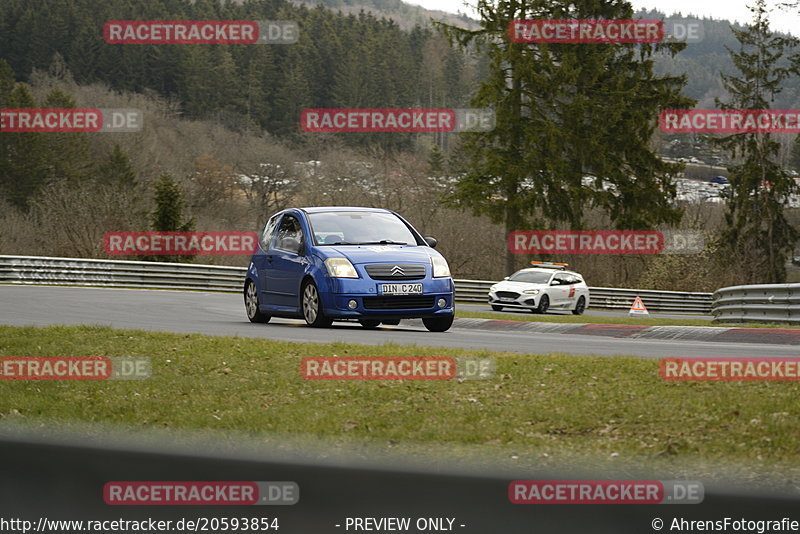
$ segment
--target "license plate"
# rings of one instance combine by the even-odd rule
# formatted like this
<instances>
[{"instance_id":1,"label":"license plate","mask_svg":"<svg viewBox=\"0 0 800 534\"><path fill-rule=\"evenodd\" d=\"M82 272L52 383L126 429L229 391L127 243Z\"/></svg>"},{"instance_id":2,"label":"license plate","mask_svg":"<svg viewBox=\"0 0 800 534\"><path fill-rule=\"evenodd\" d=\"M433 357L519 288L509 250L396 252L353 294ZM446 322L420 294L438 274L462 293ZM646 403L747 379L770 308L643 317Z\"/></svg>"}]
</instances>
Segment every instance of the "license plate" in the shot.
<instances>
[{"instance_id":1,"label":"license plate","mask_svg":"<svg viewBox=\"0 0 800 534\"><path fill-rule=\"evenodd\" d=\"M499 300L503 302L515 302L515 299L507 297L500 297Z\"/></svg>"},{"instance_id":2,"label":"license plate","mask_svg":"<svg viewBox=\"0 0 800 534\"><path fill-rule=\"evenodd\" d=\"M384 295L398 295L419 294L423 293L423 283L393 283L389 284L378 284L378 293Z\"/></svg>"}]
</instances>

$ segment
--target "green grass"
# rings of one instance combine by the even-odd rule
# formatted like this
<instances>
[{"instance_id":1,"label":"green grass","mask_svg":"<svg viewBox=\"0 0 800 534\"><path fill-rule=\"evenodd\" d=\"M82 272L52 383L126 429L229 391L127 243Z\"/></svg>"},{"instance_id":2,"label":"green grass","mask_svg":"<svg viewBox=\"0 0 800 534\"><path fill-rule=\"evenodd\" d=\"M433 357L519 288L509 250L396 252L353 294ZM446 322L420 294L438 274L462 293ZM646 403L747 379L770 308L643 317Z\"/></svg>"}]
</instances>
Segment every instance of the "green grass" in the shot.
<instances>
[{"instance_id":1,"label":"green grass","mask_svg":"<svg viewBox=\"0 0 800 534\"><path fill-rule=\"evenodd\" d=\"M775 476L788 479L800 477L800 383L666 383L658 378L658 361L631 357L580 357L564 355L517 354L394 345L304 344L255 339L116 330L104 327L0 327L0 356L146 356L152 359L153 376L142 381L0 381L0 425L74 423L113 424L132 430L153 429L204 431L223 438L239 434L267 442L281 436L308 441L323 440L330 449L349 451L368 446L377 451L399 451L417 458L428 455L447 458L448 465L489 463L529 469L582 463L623 469L656 468L666 475L708 479L728 469L753 482ZM496 358L497 376L481 381L368 382L364 381L303 381L298 370L302 356L487 355Z\"/></svg>"},{"instance_id":2,"label":"green grass","mask_svg":"<svg viewBox=\"0 0 800 534\"><path fill-rule=\"evenodd\" d=\"M639 317L617 316L606 316L562 314L548 314L544 315L525 313L471 311L459 309L457 302L456 317L465 318L476 318L532 322L591 324L611 324L657 326L704 326L748 328L800 328L800 326L775 323L713 323L709 320L697 319L692 319L690 315L684 318Z\"/></svg>"}]
</instances>

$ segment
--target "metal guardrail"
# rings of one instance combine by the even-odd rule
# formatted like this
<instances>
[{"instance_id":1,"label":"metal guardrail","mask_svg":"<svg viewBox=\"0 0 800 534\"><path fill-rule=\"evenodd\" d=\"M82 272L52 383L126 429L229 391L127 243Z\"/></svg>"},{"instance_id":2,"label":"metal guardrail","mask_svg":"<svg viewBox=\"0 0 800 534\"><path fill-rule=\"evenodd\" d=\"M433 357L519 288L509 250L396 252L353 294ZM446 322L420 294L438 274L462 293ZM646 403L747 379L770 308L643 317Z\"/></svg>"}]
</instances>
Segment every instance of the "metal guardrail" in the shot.
<instances>
[{"instance_id":1,"label":"metal guardrail","mask_svg":"<svg viewBox=\"0 0 800 534\"><path fill-rule=\"evenodd\" d=\"M191 289L228 292L242 292L245 268L239 267L117 260L44 257L33 257L0 255L0 283L48 285L63 285L105 287L167 289Z\"/></svg>"},{"instance_id":2,"label":"metal guardrail","mask_svg":"<svg viewBox=\"0 0 800 534\"><path fill-rule=\"evenodd\" d=\"M711 312L711 293L700 293L631 289L596 287L589 287L590 299L589 307L595 309L620 310L629 310L637 296L641 297L649 311L707 314ZM457 300L467 302L486 302L489 287L498 282L474 280L455 280Z\"/></svg>"},{"instance_id":3,"label":"metal guardrail","mask_svg":"<svg viewBox=\"0 0 800 534\"><path fill-rule=\"evenodd\" d=\"M636 297L640 297L649 311L664 312L710 314L711 306L711 293L668 291L595 287L590 287L590 307L600 309L630 309Z\"/></svg>"},{"instance_id":4,"label":"metal guardrail","mask_svg":"<svg viewBox=\"0 0 800 534\"><path fill-rule=\"evenodd\" d=\"M722 288L713 293L713 301L712 312L715 322L749 322L800 323L800 284L755 285L745 285Z\"/></svg>"},{"instance_id":5,"label":"metal guardrail","mask_svg":"<svg viewBox=\"0 0 800 534\"><path fill-rule=\"evenodd\" d=\"M241 292L246 268L240 267L133 261L0 255L0 283L45 285L198 290L228 292ZM590 308L597 309L620 310L629 309L637 296L641 297L649 311L708 314L711 310L711 293L701 293L590 287ZM487 292L494 281L456 279L456 300L463 302L487 302Z\"/></svg>"}]
</instances>

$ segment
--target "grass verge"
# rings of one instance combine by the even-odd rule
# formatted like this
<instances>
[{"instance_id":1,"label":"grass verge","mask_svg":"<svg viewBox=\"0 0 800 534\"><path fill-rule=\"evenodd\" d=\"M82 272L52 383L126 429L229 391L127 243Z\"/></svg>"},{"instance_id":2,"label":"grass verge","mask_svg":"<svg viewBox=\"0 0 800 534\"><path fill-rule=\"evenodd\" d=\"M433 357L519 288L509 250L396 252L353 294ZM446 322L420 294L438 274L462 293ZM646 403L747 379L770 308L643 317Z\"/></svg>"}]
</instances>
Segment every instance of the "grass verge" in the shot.
<instances>
[{"instance_id":1,"label":"grass verge","mask_svg":"<svg viewBox=\"0 0 800 534\"><path fill-rule=\"evenodd\" d=\"M276 435L322 440L341 451L367 444L377 449L443 456L452 464L484 462L528 469L579 463L620 469L645 468L678 477L704 479L719 476L723 467L750 481L782 479L788 484L800 475L800 383L665 383L657 377L658 361L628 357L582 357L554 354L542 355L387 345L375 347L339 343L317 344L110 329L106 327L0 327L0 356L150 356L154 375L143 381L0 381L0 423L111 423L133 429L203 430L224 436L236 433L267 440ZM497 373L493 379L480 381L367 382L302 380L299 371L301 357L334 355L387 356L490 356L496 359Z\"/></svg>"}]
</instances>

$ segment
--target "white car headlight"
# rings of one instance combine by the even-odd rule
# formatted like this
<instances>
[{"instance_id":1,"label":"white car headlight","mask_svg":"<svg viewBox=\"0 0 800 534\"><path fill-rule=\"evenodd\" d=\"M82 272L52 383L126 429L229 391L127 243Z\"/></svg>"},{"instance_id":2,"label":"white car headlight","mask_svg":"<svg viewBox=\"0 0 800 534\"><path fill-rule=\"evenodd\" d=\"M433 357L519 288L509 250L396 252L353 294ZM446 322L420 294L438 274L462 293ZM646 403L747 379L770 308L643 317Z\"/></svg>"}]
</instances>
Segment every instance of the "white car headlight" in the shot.
<instances>
[{"instance_id":1,"label":"white car headlight","mask_svg":"<svg viewBox=\"0 0 800 534\"><path fill-rule=\"evenodd\" d=\"M433 273L433 277L447 277L451 276L448 264L444 258L440 256L431 256L431 261Z\"/></svg>"},{"instance_id":2,"label":"white car headlight","mask_svg":"<svg viewBox=\"0 0 800 534\"><path fill-rule=\"evenodd\" d=\"M347 258L341 257L336 257L332 258L329 258L324 261L329 274L331 277L342 278L358 278L357 272L351 262Z\"/></svg>"},{"instance_id":3,"label":"white car headlight","mask_svg":"<svg viewBox=\"0 0 800 534\"><path fill-rule=\"evenodd\" d=\"M521 293L525 294L529 294L536 295L540 293L540 290L538 289L528 289L530 290L525 290Z\"/></svg>"}]
</instances>

